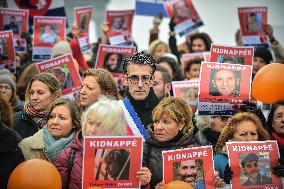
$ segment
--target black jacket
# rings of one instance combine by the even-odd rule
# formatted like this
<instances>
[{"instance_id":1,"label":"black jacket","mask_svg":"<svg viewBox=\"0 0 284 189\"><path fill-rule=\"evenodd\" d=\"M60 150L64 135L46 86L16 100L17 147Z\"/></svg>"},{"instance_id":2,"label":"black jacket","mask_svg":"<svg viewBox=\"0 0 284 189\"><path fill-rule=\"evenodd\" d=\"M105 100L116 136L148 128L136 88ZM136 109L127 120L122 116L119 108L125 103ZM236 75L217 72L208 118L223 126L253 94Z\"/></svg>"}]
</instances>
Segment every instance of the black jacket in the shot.
<instances>
[{"instance_id":1,"label":"black jacket","mask_svg":"<svg viewBox=\"0 0 284 189\"><path fill-rule=\"evenodd\" d=\"M20 134L23 139L33 135L39 130L38 126L36 124L28 114L24 111L20 111L20 112L15 113L13 119L14 126L14 130L15 130Z\"/></svg>"},{"instance_id":2,"label":"black jacket","mask_svg":"<svg viewBox=\"0 0 284 189\"><path fill-rule=\"evenodd\" d=\"M207 127L203 129L198 131L194 136L194 137L196 144L202 146L211 145L215 146L217 142L220 135L220 133L215 131L211 131L213 130L209 127Z\"/></svg>"},{"instance_id":3,"label":"black jacket","mask_svg":"<svg viewBox=\"0 0 284 189\"><path fill-rule=\"evenodd\" d=\"M155 139L153 133L150 133L149 137L146 141L144 145L143 154L143 166L145 166L149 168L152 174L150 185L151 188L155 188L156 185L163 180L163 166L162 151L178 149L185 148L194 143L193 137L191 133L185 135L180 132L179 132L177 136L173 139L169 141L165 142L160 142Z\"/></svg>"},{"instance_id":4,"label":"black jacket","mask_svg":"<svg viewBox=\"0 0 284 189\"><path fill-rule=\"evenodd\" d=\"M21 150L18 146L18 144L21 140L20 136L12 129L8 127L1 123L0 124L0 188L2 189L6 189L9 176L16 167L19 164L25 160Z\"/></svg>"},{"instance_id":5,"label":"black jacket","mask_svg":"<svg viewBox=\"0 0 284 189\"><path fill-rule=\"evenodd\" d=\"M127 96L130 102L138 116L145 127L147 130L147 127L153 123L152 116L152 112L154 108L158 105L159 101L159 100L155 94L153 89L151 87L149 94L145 99L140 101L136 100L131 96L129 92L127 92Z\"/></svg>"}]
</instances>

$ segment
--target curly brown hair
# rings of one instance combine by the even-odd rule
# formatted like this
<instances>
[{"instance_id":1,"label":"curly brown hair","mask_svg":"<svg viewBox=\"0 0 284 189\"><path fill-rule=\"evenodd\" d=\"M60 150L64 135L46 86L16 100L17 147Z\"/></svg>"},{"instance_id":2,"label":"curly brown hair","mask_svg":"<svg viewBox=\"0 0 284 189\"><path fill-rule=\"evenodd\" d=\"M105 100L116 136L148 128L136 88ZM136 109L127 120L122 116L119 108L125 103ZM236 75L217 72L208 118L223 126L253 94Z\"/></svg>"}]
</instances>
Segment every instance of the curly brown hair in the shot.
<instances>
[{"instance_id":1,"label":"curly brown hair","mask_svg":"<svg viewBox=\"0 0 284 189\"><path fill-rule=\"evenodd\" d=\"M215 151L218 153L221 153L223 148L228 141L232 139L237 127L241 122L246 121L250 121L256 125L258 137L259 137L258 140L261 141L269 140L271 138L270 137L267 131L264 129L261 121L255 114L246 112L242 112L236 114L229 119L226 125L223 129L220 135L215 147Z\"/></svg>"},{"instance_id":2,"label":"curly brown hair","mask_svg":"<svg viewBox=\"0 0 284 189\"><path fill-rule=\"evenodd\" d=\"M100 87L103 94L109 98L113 99L114 97L117 101L119 98L118 88L115 80L110 72L104 69L100 68L96 69L89 69L85 72L84 73L84 78L87 76L91 76L95 77L96 80Z\"/></svg>"},{"instance_id":3,"label":"curly brown hair","mask_svg":"<svg viewBox=\"0 0 284 189\"><path fill-rule=\"evenodd\" d=\"M13 127L13 113L11 105L9 103L8 99L5 97L0 93L0 122L5 124L7 126L11 128Z\"/></svg>"},{"instance_id":4,"label":"curly brown hair","mask_svg":"<svg viewBox=\"0 0 284 189\"><path fill-rule=\"evenodd\" d=\"M185 122L185 126L183 127L182 132L185 134L189 133L192 128L193 128L192 119L193 114L191 109L189 105L182 99L174 97L164 97L160 102L155 108L152 113L153 120L160 120L162 116L164 114L175 120L178 124L179 123Z\"/></svg>"},{"instance_id":5,"label":"curly brown hair","mask_svg":"<svg viewBox=\"0 0 284 189\"><path fill-rule=\"evenodd\" d=\"M81 129L81 113L80 109L75 102L75 101L62 97L61 97L57 99L50 104L47 110L46 117L46 121L48 120L50 116L53 109L57 106L63 105L67 106L70 112L72 120L73 130L77 131Z\"/></svg>"}]
</instances>

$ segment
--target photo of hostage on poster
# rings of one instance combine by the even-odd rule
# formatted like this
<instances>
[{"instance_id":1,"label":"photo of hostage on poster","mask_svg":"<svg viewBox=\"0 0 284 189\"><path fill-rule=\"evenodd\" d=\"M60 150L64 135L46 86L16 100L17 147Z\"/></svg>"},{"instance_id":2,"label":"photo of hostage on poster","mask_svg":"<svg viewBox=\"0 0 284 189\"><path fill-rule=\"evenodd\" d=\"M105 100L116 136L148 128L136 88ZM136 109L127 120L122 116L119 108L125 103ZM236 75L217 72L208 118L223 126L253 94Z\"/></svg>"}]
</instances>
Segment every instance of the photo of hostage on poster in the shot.
<instances>
[{"instance_id":1,"label":"photo of hostage on poster","mask_svg":"<svg viewBox=\"0 0 284 189\"><path fill-rule=\"evenodd\" d=\"M267 7L239 7L238 9L238 13L240 26L242 37L243 43L244 45L257 46L268 48L268 42L267 37L265 33L264 28L267 24Z\"/></svg>"},{"instance_id":2,"label":"photo of hostage on poster","mask_svg":"<svg viewBox=\"0 0 284 189\"><path fill-rule=\"evenodd\" d=\"M178 33L180 37L198 28L203 25L203 22L195 8L191 0L170 0L164 2L164 6L170 18L172 19L176 26L175 26L174 30Z\"/></svg>"},{"instance_id":3,"label":"photo of hostage on poster","mask_svg":"<svg viewBox=\"0 0 284 189\"><path fill-rule=\"evenodd\" d=\"M103 68L111 72L117 82L119 91L123 91L125 90L125 86L123 83L123 67L122 69L124 59L127 57L131 56L136 52L136 48L134 47L117 46L105 45L100 45L98 51L97 57L96 60L96 64L95 68Z\"/></svg>"},{"instance_id":4,"label":"photo of hostage on poster","mask_svg":"<svg viewBox=\"0 0 284 189\"><path fill-rule=\"evenodd\" d=\"M213 44L211 45L210 58L210 62L224 63L235 64L248 65L252 66L254 53L254 48L252 47L241 47L217 45Z\"/></svg>"},{"instance_id":5,"label":"photo of hostage on poster","mask_svg":"<svg viewBox=\"0 0 284 189\"><path fill-rule=\"evenodd\" d=\"M142 163L142 152L143 146L142 137L132 136L125 136L121 137L117 136L107 137L99 137L86 137L84 138L83 181L83 189L86 189L92 186L107 188L140 188L140 182L136 177L136 173L140 170Z\"/></svg>"},{"instance_id":6,"label":"photo of hostage on poster","mask_svg":"<svg viewBox=\"0 0 284 189\"><path fill-rule=\"evenodd\" d=\"M280 178L273 174L272 169L274 166L278 165L279 152L278 149L277 141L262 141L258 142L228 142L226 143L228 151L229 163L230 166L233 171L233 177L231 183L232 189L238 189L257 188L261 189L274 188L283 189L283 184Z\"/></svg>"},{"instance_id":7,"label":"photo of hostage on poster","mask_svg":"<svg viewBox=\"0 0 284 189\"><path fill-rule=\"evenodd\" d=\"M0 27L1 31L8 31L12 29L14 42L15 52L20 53L26 53L27 49L27 44L25 39L21 38L21 34L23 33L27 33L28 29L28 25L29 11L27 10L21 10L5 8L0 8Z\"/></svg>"},{"instance_id":8,"label":"photo of hostage on poster","mask_svg":"<svg viewBox=\"0 0 284 189\"><path fill-rule=\"evenodd\" d=\"M81 86L81 79L77 70L74 63L73 58L71 54L67 54L67 55L60 56L49 60L37 63L37 67L40 73L41 72L46 72L51 74L55 76L59 81L62 91L62 95L68 98L73 99L74 99L77 91L80 90Z\"/></svg>"},{"instance_id":9,"label":"photo of hostage on poster","mask_svg":"<svg viewBox=\"0 0 284 189\"><path fill-rule=\"evenodd\" d=\"M91 49L90 39L89 38L89 28L92 15L93 11L93 6L88 6L90 7L76 7L74 10L75 14L76 24L79 28L79 33L78 33L80 48L81 52L84 52L90 49Z\"/></svg>"},{"instance_id":10,"label":"photo of hostage on poster","mask_svg":"<svg viewBox=\"0 0 284 189\"><path fill-rule=\"evenodd\" d=\"M178 180L186 182L196 189L215 189L213 182L214 177L213 160L213 153L212 146L206 146L202 147L196 147L183 149L164 151L162 152L163 158L163 180L166 184L174 180Z\"/></svg>"},{"instance_id":11,"label":"photo of hostage on poster","mask_svg":"<svg viewBox=\"0 0 284 189\"><path fill-rule=\"evenodd\" d=\"M198 108L199 114L204 115L231 115L234 113L233 104L241 104L245 100L250 100L251 82L251 66L247 65L231 64L224 63L222 64L203 62L201 66L200 80L199 101Z\"/></svg>"},{"instance_id":12,"label":"photo of hostage on poster","mask_svg":"<svg viewBox=\"0 0 284 189\"><path fill-rule=\"evenodd\" d=\"M186 81L176 81L172 82L172 86L173 92L174 97L180 98L186 101L190 106L193 112L195 112L197 108L198 102L199 83L199 80L188 80Z\"/></svg>"},{"instance_id":13,"label":"photo of hostage on poster","mask_svg":"<svg viewBox=\"0 0 284 189\"><path fill-rule=\"evenodd\" d=\"M0 32L0 69L1 69L5 68L10 70L11 73L16 73L16 63L14 47L13 38L13 34L11 30L9 31L4 31Z\"/></svg>"},{"instance_id":14,"label":"photo of hostage on poster","mask_svg":"<svg viewBox=\"0 0 284 189\"><path fill-rule=\"evenodd\" d=\"M106 19L108 24L109 22L110 27L109 31L107 33L111 45L117 45L126 43L130 43L132 40L132 23L134 14L134 10L124 10L122 11L107 11L106 14Z\"/></svg>"},{"instance_id":15,"label":"photo of hostage on poster","mask_svg":"<svg viewBox=\"0 0 284 189\"><path fill-rule=\"evenodd\" d=\"M64 17L36 16L34 18L34 29L33 48L33 52L32 57L33 61L41 61L45 60L50 59L51 51L52 48L55 43L60 40L65 40L66 24L66 18Z\"/></svg>"}]
</instances>

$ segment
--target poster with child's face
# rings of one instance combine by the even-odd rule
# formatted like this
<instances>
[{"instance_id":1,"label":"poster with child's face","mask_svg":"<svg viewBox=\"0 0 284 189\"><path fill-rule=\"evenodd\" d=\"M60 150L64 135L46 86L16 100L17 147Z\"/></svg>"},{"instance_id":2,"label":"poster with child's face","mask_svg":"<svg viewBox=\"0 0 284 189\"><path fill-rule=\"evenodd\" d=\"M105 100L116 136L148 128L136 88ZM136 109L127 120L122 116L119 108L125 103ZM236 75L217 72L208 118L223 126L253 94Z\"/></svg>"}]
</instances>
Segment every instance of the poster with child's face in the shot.
<instances>
[{"instance_id":1,"label":"poster with child's face","mask_svg":"<svg viewBox=\"0 0 284 189\"><path fill-rule=\"evenodd\" d=\"M169 16L173 21L176 25L175 27L175 31L181 36L182 36L194 30L203 25L203 23L191 0L168 0L170 1L165 1L164 4L166 10Z\"/></svg>"},{"instance_id":2,"label":"poster with child's face","mask_svg":"<svg viewBox=\"0 0 284 189\"><path fill-rule=\"evenodd\" d=\"M268 44L267 38L264 29L265 25L267 25L267 7L239 7L238 10L239 19L241 31L243 43L246 45L257 46L262 46L266 47Z\"/></svg>"},{"instance_id":3,"label":"poster with child's face","mask_svg":"<svg viewBox=\"0 0 284 189\"><path fill-rule=\"evenodd\" d=\"M250 97L251 77L252 67L247 65L231 64L226 63L220 64L204 62L201 66L200 82L199 99L199 103L198 108L200 113L204 115L209 114L214 114L229 115L233 114L232 104L242 104L244 100L248 100Z\"/></svg>"},{"instance_id":4,"label":"poster with child's face","mask_svg":"<svg viewBox=\"0 0 284 189\"><path fill-rule=\"evenodd\" d=\"M278 164L278 159L279 155L278 146L276 141L252 141L248 142L228 142L226 143L228 151L229 165L234 172L233 177L231 182L232 189L239 189L258 188L262 189L273 188L283 189L283 183L281 182L281 178L273 174L273 167Z\"/></svg>"},{"instance_id":5,"label":"poster with child's face","mask_svg":"<svg viewBox=\"0 0 284 189\"><path fill-rule=\"evenodd\" d=\"M15 73L16 71L15 53L14 49L13 34L11 30L9 31L4 31L0 32L0 69L4 68L9 69L11 73Z\"/></svg>"},{"instance_id":6,"label":"poster with child's face","mask_svg":"<svg viewBox=\"0 0 284 189\"><path fill-rule=\"evenodd\" d=\"M213 169L213 152L211 146L206 146L204 147L197 147L181 149L176 150L164 151L162 152L163 158L163 180L166 184L174 180L179 180L185 182L189 184L193 187L211 189L215 188L213 181L214 170ZM205 170L206 167L206 172Z\"/></svg>"},{"instance_id":7,"label":"poster with child's face","mask_svg":"<svg viewBox=\"0 0 284 189\"><path fill-rule=\"evenodd\" d=\"M134 10L125 10L123 11L107 11L106 15L107 19L107 22L110 24L110 28L107 34L109 34L108 35L110 42L111 45L116 45L128 42L131 40L132 32L132 24L134 12Z\"/></svg>"},{"instance_id":8,"label":"poster with child's face","mask_svg":"<svg viewBox=\"0 0 284 189\"><path fill-rule=\"evenodd\" d=\"M210 62L226 63L233 64L249 65L252 66L254 53L254 48L252 47L238 47L228 46L218 45L212 44L210 54L211 52L210 58Z\"/></svg>"}]
</instances>

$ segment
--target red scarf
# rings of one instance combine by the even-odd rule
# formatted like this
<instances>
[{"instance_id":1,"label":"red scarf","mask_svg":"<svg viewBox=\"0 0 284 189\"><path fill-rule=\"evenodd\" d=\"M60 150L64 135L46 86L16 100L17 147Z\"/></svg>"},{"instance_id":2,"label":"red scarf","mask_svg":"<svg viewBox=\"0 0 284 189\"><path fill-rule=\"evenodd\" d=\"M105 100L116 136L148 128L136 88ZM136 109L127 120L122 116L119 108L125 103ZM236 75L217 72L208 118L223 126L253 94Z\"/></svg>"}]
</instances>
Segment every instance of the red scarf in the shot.
<instances>
[{"instance_id":1,"label":"red scarf","mask_svg":"<svg viewBox=\"0 0 284 189\"><path fill-rule=\"evenodd\" d=\"M277 133L273 132L272 135L273 136L275 140L277 140L280 152L281 152L281 156L284 156L284 138L278 135Z\"/></svg>"}]
</instances>

